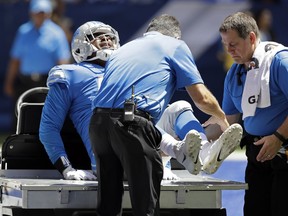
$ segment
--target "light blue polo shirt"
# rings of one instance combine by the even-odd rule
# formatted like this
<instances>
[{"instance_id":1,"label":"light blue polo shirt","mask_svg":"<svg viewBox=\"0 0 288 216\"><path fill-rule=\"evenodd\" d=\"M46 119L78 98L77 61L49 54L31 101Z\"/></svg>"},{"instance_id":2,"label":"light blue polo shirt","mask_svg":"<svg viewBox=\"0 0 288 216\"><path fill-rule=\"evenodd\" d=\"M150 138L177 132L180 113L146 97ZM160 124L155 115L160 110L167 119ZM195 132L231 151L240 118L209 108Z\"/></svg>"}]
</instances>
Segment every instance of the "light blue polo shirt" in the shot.
<instances>
[{"instance_id":1,"label":"light blue polo shirt","mask_svg":"<svg viewBox=\"0 0 288 216\"><path fill-rule=\"evenodd\" d=\"M24 75L28 75L31 73L47 74L49 70L53 67L58 64L59 60L69 60L71 56L70 52L70 48L65 34L61 27L56 24L50 20L45 20L43 24L40 29L36 29L32 21L30 21L20 26L17 33L10 53L12 58L20 59L20 72Z\"/></svg>"},{"instance_id":2,"label":"light blue polo shirt","mask_svg":"<svg viewBox=\"0 0 288 216\"><path fill-rule=\"evenodd\" d=\"M185 42L162 34L158 32L149 32L143 36L124 45L113 53L106 65L105 73L103 81L97 96L93 102L93 108L97 107L116 108L123 108L124 101L131 97L133 85L135 88L135 93L137 104L137 108L141 110L146 111L152 116L155 123L158 121L167 105L170 101L176 89L198 83L204 83L196 66L191 52Z\"/></svg>"},{"instance_id":3,"label":"light blue polo shirt","mask_svg":"<svg viewBox=\"0 0 288 216\"><path fill-rule=\"evenodd\" d=\"M283 51L276 54L271 64L270 69L270 81L269 85L270 89L270 94L271 106L264 108L256 108L255 116L251 117L246 117L244 120L244 128L249 134L261 136L269 135L274 133L284 121L288 115L288 87L287 83L288 79L288 51ZM246 80L246 71L243 65L233 64L231 68L228 72L224 84L224 92L222 106L225 114L230 115L242 113L241 103L245 80ZM238 84L238 75L241 80Z\"/></svg>"}]
</instances>

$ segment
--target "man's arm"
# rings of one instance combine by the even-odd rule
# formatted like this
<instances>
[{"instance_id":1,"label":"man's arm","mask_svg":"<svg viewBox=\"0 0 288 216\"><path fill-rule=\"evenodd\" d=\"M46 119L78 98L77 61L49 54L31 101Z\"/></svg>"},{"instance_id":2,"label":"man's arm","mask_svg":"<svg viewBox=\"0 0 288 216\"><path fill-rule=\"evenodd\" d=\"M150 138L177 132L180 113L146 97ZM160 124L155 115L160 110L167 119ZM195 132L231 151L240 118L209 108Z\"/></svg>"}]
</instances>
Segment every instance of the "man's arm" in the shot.
<instances>
[{"instance_id":1,"label":"man's arm","mask_svg":"<svg viewBox=\"0 0 288 216\"><path fill-rule=\"evenodd\" d=\"M51 161L57 169L64 177L65 179L74 180L96 180L96 176L94 176L91 172L84 170L78 170L74 169L68 158L61 135L61 130L63 126L65 120L70 106L69 95L68 89L59 87L63 84L54 83L50 88L42 111L42 115L40 123L39 137Z\"/></svg>"},{"instance_id":2,"label":"man's arm","mask_svg":"<svg viewBox=\"0 0 288 216\"><path fill-rule=\"evenodd\" d=\"M196 106L203 112L207 114L212 116L211 119L220 126L222 131L225 131L229 126L229 124L226 118L225 114L221 108L217 100L212 93L208 90L204 84L196 84L188 86L187 85L186 89Z\"/></svg>"},{"instance_id":3,"label":"man's arm","mask_svg":"<svg viewBox=\"0 0 288 216\"><path fill-rule=\"evenodd\" d=\"M19 72L20 62L18 59L12 58L11 59L9 63L8 68L4 85L4 91L8 96L12 97L14 93L14 82L18 72Z\"/></svg>"}]
</instances>

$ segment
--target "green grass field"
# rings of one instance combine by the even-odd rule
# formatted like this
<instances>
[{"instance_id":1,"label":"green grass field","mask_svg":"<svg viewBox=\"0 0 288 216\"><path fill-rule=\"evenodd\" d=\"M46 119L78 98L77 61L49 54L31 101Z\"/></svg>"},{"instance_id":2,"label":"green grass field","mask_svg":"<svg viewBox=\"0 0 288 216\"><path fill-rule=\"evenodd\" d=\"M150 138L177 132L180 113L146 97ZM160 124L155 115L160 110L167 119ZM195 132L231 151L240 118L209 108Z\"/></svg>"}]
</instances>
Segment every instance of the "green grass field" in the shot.
<instances>
[{"instance_id":1,"label":"green grass field","mask_svg":"<svg viewBox=\"0 0 288 216\"><path fill-rule=\"evenodd\" d=\"M2 146L2 145L5 140L9 135L7 132L7 134L5 133L1 133L0 136L0 146Z\"/></svg>"}]
</instances>

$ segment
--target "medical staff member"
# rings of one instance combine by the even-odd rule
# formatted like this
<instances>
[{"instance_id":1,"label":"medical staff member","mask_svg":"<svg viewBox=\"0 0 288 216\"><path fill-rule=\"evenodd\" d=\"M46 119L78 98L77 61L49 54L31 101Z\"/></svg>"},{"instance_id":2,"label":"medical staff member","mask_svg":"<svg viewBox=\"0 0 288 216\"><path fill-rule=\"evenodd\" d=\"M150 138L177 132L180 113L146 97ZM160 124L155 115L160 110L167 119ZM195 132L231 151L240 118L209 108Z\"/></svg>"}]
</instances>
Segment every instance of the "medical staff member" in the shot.
<instances>
[{"instance_id":1,"label":"medical staff member","mask_svg":"<svg viewBox=\"0 0 288 216\"><path fill-rule=\"evenodd\" d=\"M185 87L196 105L204 112L213 116L220 125L223 131L229 126L227 120L216 99L205 86L189 49L185 42L181 40L181 32L178 20L172 16L164 14L153 19L148 26L147 32L141 37L125 44L112 54L106 65L105 74L99 91L93 103L94 113L91 118L89 130L92 146L96 157L98 185L98 205L97 210L99 215L121 215L123 190L123 173L127 175L133 214L138 216L159 215L160 186L163 174L163 170L159 147L161 139L161 134L155 125L161 116L176 89Z\"/></svg>"},{"instance_id":2,"label":"medical staff member","mask_svg":"<svg viewBox=\"0 0 288 216\"><path fill-rule=\"evenodd\" d=\"M244 128L246 135L242 141L242 146L246 145L247 164L245 174L245 180L248 184L248 190L245 191L244 210L244 216L272 216L287 215L287 199L284 199L288 193L288 168L286 152L288 133L288 87L287 83L288 77L288 48L278 43L270 41L261 42L260 38L259 29L254 18L249 15L242 12L237 12L225 18L219 29L222 41L227 51L233 59L234 63L231 67L226 76L224 84L224 93L222 107L227 117L229 123L238 122L242 116ZM209 125L209 120L203 125Z\"/></svg>"}]
</instances>

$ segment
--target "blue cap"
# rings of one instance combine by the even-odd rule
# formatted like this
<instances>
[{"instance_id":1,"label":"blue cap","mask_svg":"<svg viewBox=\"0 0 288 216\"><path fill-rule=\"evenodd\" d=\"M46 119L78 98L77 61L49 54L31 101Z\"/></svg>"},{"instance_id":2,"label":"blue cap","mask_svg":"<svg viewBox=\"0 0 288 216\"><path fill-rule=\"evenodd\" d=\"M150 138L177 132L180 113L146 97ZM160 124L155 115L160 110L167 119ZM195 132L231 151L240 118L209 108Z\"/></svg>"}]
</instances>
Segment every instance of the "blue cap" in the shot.
<instances>
[{"instance_id":1,"label":"blue cap","mask_svg":"<svg viewBox=\"0 0 288 216\"><path fill-rule=\"evenodd\" d=\"M52 11L52 4L50 0L31 0L30 5L30 12L35 13L43 12L46 13L51 13Z\"/></svg>"}]
</instances>

